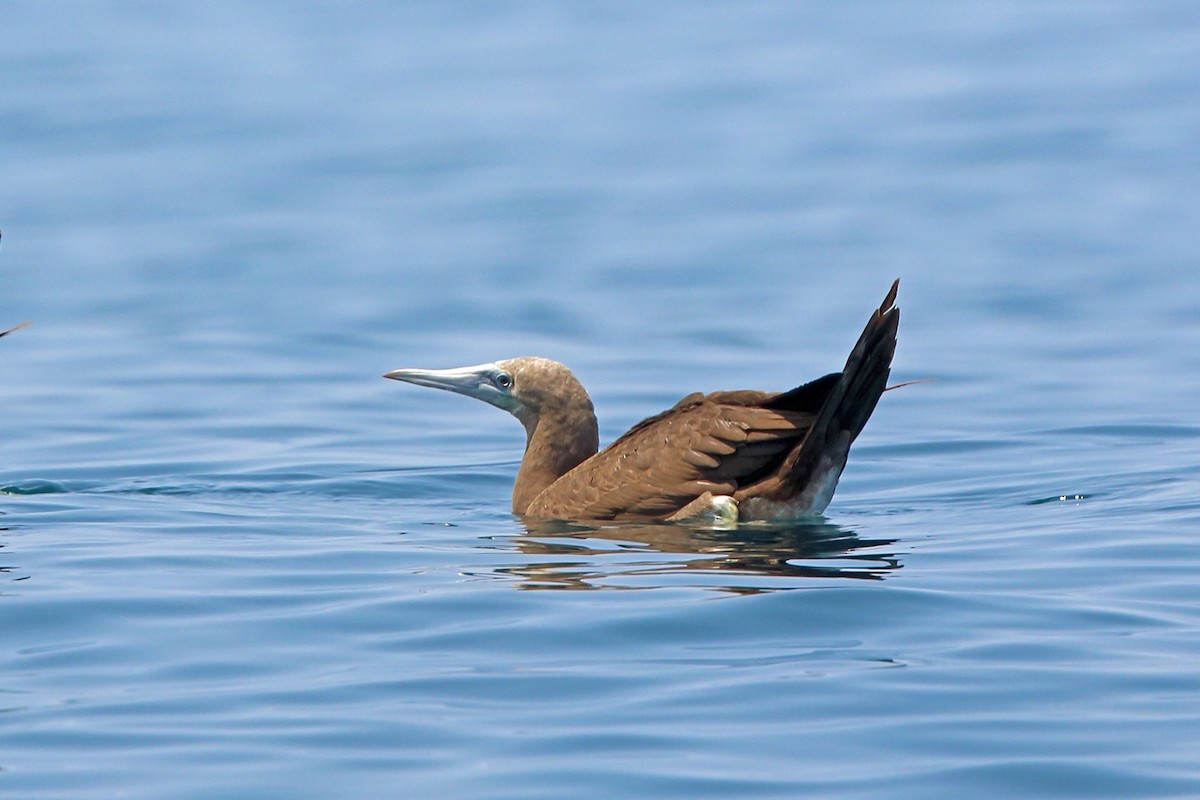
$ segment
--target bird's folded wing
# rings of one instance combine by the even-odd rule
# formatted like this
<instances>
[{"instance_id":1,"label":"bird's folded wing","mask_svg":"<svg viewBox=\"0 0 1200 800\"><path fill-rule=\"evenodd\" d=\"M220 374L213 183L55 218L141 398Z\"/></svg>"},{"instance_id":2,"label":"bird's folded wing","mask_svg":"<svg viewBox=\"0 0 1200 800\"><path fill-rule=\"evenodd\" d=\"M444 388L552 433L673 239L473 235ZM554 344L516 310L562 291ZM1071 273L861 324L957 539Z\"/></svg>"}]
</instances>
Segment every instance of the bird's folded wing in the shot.
<instances>
[{"instance_id":1,"label":"bird's folded wing","mask_svg":"<svg viewBox=\"0 0 1200 800\"><path fill-rule=\"evenodd\" d=\"M762 407L777 395L763 392L741 391L688 396L670 410L641 422L601 452L558 479L535 499L526 513L534 516L585 519L640 519L667 516L705 492L728 496L740 487L769 476L808 431L813 419L812 413Z\"/></svg>"}]
</instances>

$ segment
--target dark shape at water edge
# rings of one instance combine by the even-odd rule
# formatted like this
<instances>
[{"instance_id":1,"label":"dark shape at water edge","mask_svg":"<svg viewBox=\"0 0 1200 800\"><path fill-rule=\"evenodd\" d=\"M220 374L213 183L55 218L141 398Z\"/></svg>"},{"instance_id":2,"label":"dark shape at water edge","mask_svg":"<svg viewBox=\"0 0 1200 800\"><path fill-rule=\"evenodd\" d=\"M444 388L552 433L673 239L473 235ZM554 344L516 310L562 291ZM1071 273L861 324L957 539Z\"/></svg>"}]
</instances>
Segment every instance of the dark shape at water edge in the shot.
<instances>
[{"instance_id":1,"label":"dark shape at water edge","mask_svg":"<svg viewBox=\"0 0 1200 800\"><path fill-rule=\"evenodd\" d=\"M5 336L32 323L27 321L0 332L0 337Z\"/></svg>"},{"instance_id":2,"label":"dark shape at water edge","mask_svg":"<svg viewBox=\"0 0 1200 800\"><path fill-rule=\"evenodd\" d=\"M881 580L902 567L898 554L887 549L896 539L864 539L854 532L817 517L785 524L745 524L727 529L668 523L619 523L593 526L565 521L527 521L515 544L523 555L533 557L527 564L501 568L497 572L519 578L521 589L657 588L699 584L739 595L805 587L807 579Z\"/></svg>"}]
</instances>

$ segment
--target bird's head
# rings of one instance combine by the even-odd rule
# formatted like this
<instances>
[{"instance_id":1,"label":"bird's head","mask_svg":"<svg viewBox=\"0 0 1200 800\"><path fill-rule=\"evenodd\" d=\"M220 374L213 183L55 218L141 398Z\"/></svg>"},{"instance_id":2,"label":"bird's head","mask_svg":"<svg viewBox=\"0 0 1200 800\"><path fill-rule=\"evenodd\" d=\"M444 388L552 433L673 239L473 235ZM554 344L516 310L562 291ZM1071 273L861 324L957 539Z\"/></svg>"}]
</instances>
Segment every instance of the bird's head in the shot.
<instances>
[{"instance_id":1,"label":"bird's head","mask_svg":"<svg viewBox=\"0 0 1200 800\"><path fill-rule=\"evenodd\" d=\"M385 373L382 377L428 387L446 390L481 400L511 413L530 429L543 414L551 411L566 414L579 411L593 414L592 403L585 389L565 365L549 359L538 357L520 357L473 366L439 370L417 369L400 369Z\"/></svg>"}]
</instances>

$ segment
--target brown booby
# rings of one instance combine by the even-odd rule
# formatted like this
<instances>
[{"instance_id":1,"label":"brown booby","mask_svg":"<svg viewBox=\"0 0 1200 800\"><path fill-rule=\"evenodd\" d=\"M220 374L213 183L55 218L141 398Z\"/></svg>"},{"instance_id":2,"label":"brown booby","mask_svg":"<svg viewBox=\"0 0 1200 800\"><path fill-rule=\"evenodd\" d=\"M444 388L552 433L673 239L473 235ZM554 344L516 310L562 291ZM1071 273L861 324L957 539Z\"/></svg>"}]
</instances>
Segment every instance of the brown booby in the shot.
<instances>
[{"instance_id":1,"label":"brown booby","mask_svg":"<svg viewBox=\"0 0 1200 800\"><path fill-rule=\"evenodd\" d=\"M896 344L899 310L894 306L898 280L868 322L841 372L835 372L785 392L742 390L689 394L668 410L640 422L599 453L596 415L586 390L566 366L542 357L522 357L468 367L441 370L403 369L387 372L383 377L471 396L510 412L524 425L528 439L513 491L513 512L531 518L593 520L783 520L821 513L829 503L846 462L850 445L861 431L885 389Z\"/></svg>"}]
</instances>

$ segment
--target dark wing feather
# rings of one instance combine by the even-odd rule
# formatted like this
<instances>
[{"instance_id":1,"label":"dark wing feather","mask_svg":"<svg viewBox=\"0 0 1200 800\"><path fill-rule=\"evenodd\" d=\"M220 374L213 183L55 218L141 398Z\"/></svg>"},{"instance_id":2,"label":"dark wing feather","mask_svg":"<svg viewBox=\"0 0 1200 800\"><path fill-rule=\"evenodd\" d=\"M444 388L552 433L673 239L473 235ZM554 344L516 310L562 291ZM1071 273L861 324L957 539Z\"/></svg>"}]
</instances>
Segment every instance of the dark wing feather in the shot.
<instances>
[{"instance_id":1,"label":"dark wing feather","mask_svg":"<svg viewBox=\"0 0 1200 800\"><path fill-rule=\"evenodd\" d=\"M754 496L782 502L804 491L830 458L841 460L834 467L839 475L845 461L845 450L855 440L867 422L886 386L895 349L900 312L894 305L898 287L897 280L891 287L882 304L871 316L848 358L843 371L819 380L830 382L820 399L810 433L799 447L792 451L780 465L777 474L739 492L735 499L741 501ZM809 387L805 386L779 396L775 402L802 402L811 407L803 397Z\"/></svg>"}]
</instances>

